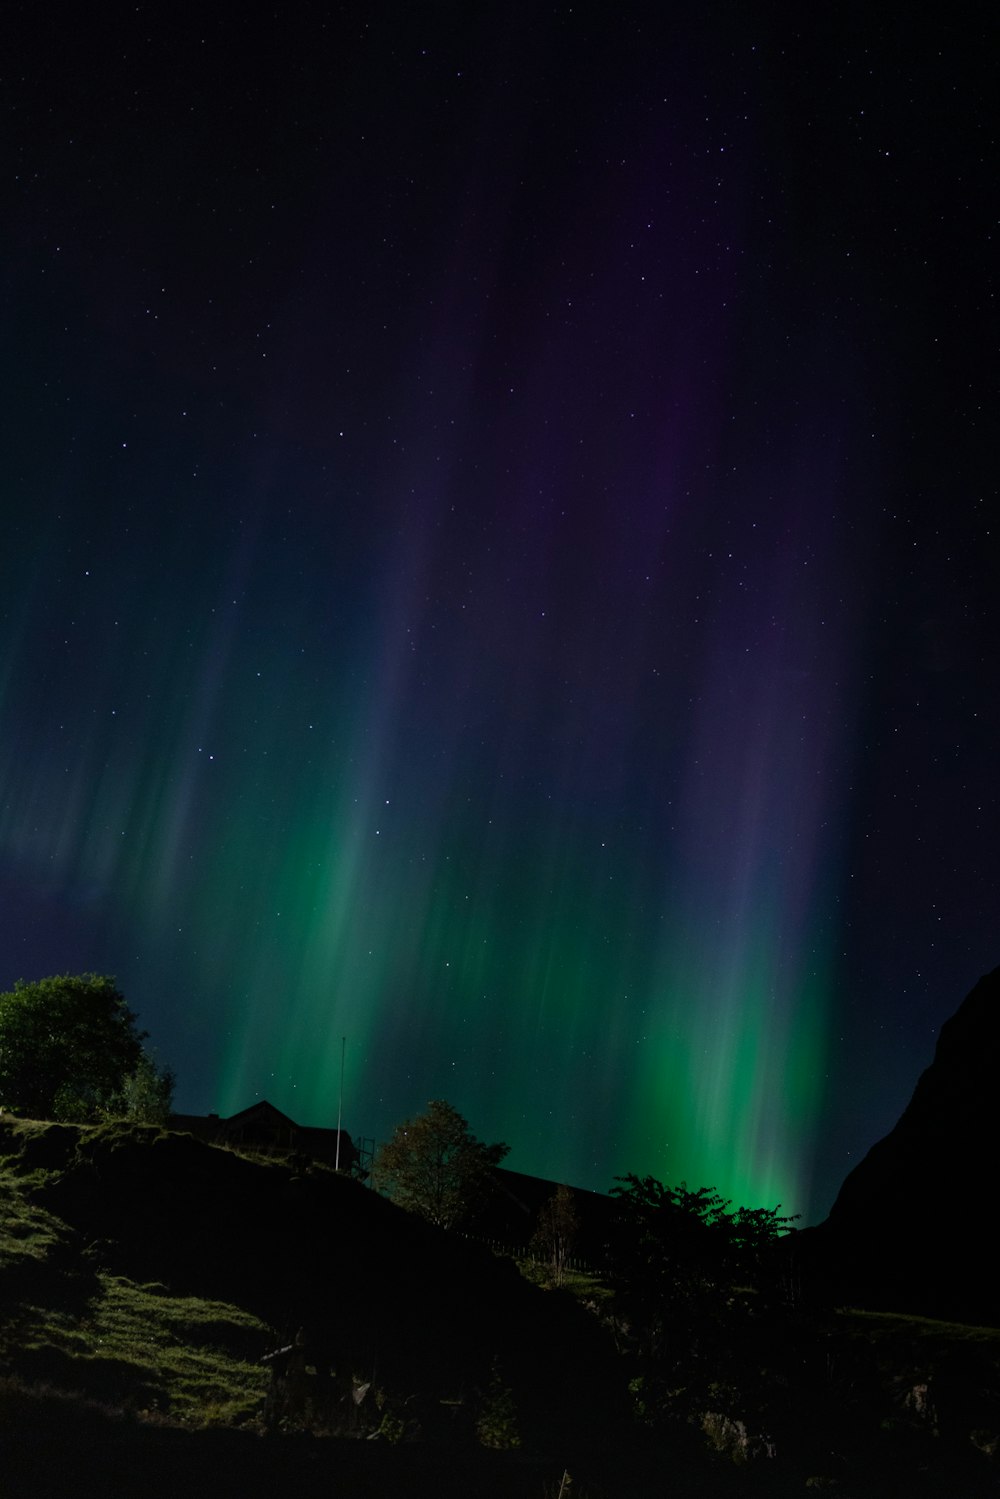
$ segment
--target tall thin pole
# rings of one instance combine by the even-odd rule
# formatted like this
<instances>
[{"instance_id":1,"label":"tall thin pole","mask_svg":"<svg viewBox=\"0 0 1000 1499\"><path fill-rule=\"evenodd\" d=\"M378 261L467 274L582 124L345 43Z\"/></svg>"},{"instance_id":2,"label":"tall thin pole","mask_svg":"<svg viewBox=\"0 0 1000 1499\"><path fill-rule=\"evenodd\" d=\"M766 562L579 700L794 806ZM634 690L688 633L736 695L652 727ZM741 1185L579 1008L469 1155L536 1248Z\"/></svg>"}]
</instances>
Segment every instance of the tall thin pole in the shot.
<instances>
[{"instance_id":1,"label":"tall thin pole","mask_svg":"<svg viewBox=\"0 0 1000 1499\"><path fill-rule=\"evenodd\" d=\"M336 1149L335 1156L335 1170L340 1171L340 1155L341 1131L344 1079L344 1069L346 1045L346 1036L342 1036L342 1051L340 1075L340 1085Z\"/></svg>"}]
</instances>

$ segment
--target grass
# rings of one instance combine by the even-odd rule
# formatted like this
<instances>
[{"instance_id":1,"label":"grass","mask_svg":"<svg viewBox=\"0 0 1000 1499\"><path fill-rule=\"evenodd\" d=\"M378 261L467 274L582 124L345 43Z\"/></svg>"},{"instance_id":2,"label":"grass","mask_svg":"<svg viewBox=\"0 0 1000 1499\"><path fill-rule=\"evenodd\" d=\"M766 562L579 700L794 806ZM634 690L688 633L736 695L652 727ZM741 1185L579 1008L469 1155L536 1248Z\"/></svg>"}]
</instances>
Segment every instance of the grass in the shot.
<instances>
[{"instance_id":1,"label":"grass","mask_svg":"<svg viewBox=\"0 0 1000 1499\"><path fill-rule=\"evenodd\" d=\"M67 1237L65 1225L30 1201L24 1190L23 1181L13 1181L9 1172L0 1170L0 1275L6 1269L11 1269L27 1258L41 1265L50 1259Z\"/></svg>"},{"instance_id":2,"label":"grass","mask_svg":"<svg viewBox=\"0 0 1000 1499\"><path fill-rule=\"evenodd\" d=\"M604 1280L594 1272L565 1269L561 1283L557 1283L549 1263L526 1257L514 1259L514 1262L523 1278L542 1289L563 1290L593 1309L599 1310L604 1302L609 1301L613 1294Z\"/></svg>"},{"instance_id":3,"label":"grass","mask_svg":"<svg viewBox=\"0 0 1000 1499\"><path fill-rule=\"evenodd\" d=\"M890 1340L914 1350L952 1348L956 1344L975 1345L1000 1357L1000 1328L971 1325L939 1320L921 1316L843 1308L837 1315L842 1326L860 1336L876 1337L880 1341Z\"/></svg>"},{"instance_id":4,"label":"grass","mask_svg":"<svg viewBox=\"0 0 1000 1499\"><path fill-rule=\"evenodd\" d=\"M257 1452L269 1444L247 1441L245 1433L260 1430L270 1374L260 1358L278 1341L272 1328L236 1304L173 1291L169 1285L122 1275L172 1275L170 1253L149 1261L118 1252L114 1238L89 1244L104 1228L104 1219L73 1213L89 1178L112 1162L116 1141L89 1128L0 1121L0 1434L19 1432L25 1463L46 1461L56 1429L65 1431L66 1451L108 1429L157 1453L151 1472L172 1442L223 1470L239 1446ZM745 1389L748 1410L758 1410L759 1384L782 1420L783 1484L875 1471L918 1474L955 1463L967 1486L954 1492L979 1496L979 1480L1000 1458L1000 1331L909 1316L846 1309L803 1322L803 1344L794 1343L795 1384L782 1384L786 1344L754 1348ZM569 1297L600 1317L607 1315L610 1289L596 1274L570 1269L556 1288L548 1265L526 1258L516 1262L523 1278L555 1295L525 1298L559 1338L576 1325ZM663 1451L693 1465L688 1493L730 1493L729 1467L687 1428L668 1431ZM481 1440L511 1448L520 1435L504 1378L499 1373L484 1405ZM636 1450L636 1493L657 1492L663 1455L645 1432L648 1449ZM128 1215L130 1185L144 1165L130 1156L113 1198L108 1233L119 1233ZM613 1468L590 1476L585 1458L573 1469L576 1492L621 1493ZM185 1286L239 1299L241 1277L196 1279L185 1260ZM391 1407L379 1447L392 1448L389 1426L405 1427L405 1409ZM256 1469L257 1458L245 1457L251 1492L272 1492ZM640 1438L630 1430L621 1448L624 1463ZM58 1177L80 1172L75 1196ZM160 1144L149 1158L154 1169L168 1150ZM47 1209L51 1203L67 1214L68 1223ZM312 1426L335 1436L341 1428ZM510 1455L500 1452L497 1475ZM877 1486L868 1493L903 1492Z\"/></svg>"},{"instance_id":5,"label":"grass","mask_svg":"<svg viewBox=\"0 0 1000 1499\"><path fill-rule=\"evenodd\" d=\"M254 1421L261 1410L269 1376L259 1359L273 1342L273 1333L264 1323L236 1306L172 1293L161 1284L138 1284L120 1276L95 1271L85 1247L64 1223L32 1200L32 1191L48 1174L38 1169L22 1174L7 1159L0 1166L0 1375L25 1387L40 1385L143 1417L188 1426L239 1425Z\"/></svg>"},{"instance_id":6,"label":"grass","mask_svg":"<svg viewBox=\"0 0 1000 1499\"><path fill-rule=\"evenodd\" d=\"M82 1315L37 1308L32 1324L20 1327L17 1350L4 1349L11 1370L29 1381L49 1383L143 1417L174 1421L185 1426L240 1425L258 1418L269 1378L259 1359L272 1340L269 1328L247 1313L226 1304L173 1295L162 1286L138 1285L119 1276L99 1275L97 1293L90 1298Z\"/></svg>"}]
</instances>

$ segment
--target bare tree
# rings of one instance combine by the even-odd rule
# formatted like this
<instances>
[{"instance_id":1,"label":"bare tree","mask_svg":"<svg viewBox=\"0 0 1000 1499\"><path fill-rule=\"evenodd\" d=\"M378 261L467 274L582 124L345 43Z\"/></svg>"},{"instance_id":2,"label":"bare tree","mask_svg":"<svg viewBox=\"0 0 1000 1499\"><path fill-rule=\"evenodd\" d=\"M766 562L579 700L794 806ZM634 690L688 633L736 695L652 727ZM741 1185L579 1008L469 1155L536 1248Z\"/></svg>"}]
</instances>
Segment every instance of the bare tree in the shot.
<instances>
[{"instance_id":1,"label":"bare tree","mask_svg":"<svg viewBox=\"0 0 1000 1499\"><path fill-rule=\"evenodd\" d=\"M568 1186L560 1185L539 1211L536 1227L531 1242L532 1248L550 1262L553 1280L556 1285L563 1284L568 1259L576 1239L579 1223L574 1204L574 1194Z\"/></svg>"}]
</instances>

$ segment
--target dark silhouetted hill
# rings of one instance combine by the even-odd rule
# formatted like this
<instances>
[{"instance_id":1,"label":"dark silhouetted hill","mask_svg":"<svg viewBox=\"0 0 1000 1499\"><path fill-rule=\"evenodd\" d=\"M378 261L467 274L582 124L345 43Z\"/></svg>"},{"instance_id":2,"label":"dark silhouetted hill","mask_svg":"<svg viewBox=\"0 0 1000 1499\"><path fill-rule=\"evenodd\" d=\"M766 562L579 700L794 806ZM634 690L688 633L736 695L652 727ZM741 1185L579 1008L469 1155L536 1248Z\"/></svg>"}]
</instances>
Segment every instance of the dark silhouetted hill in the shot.
<instances>
[{"instance_id":1,"label":"dark silhouetted hill","mask_svg":"<svg viewBox=\"0 0 1000 1499\"><path fill-rule=\"evenodd\" d=\"M422 1496L542 1499L568 1489L592 1499L649 1499L666 1491L687 1495L800 1494L809 1484L851 1494L979 1498L994 1491L1000 1440L1000 1344L997 1333L857 1310L817 1315L769 1289L713 1294L695 1308L682 1296L662 1315L664 1285L653 1278L649 1308L636 1298L623 1312L596 1278L583 1293L602 1318L568 1292L542 1290L479 1245L439 1230L321 1165L249 1159L181 1133L137 1125L80 1126L0 1119L0 1495L166 1498L185 1491L264 1499L276 1493ZM863 1221L856 1262L867 1271L873 1250ZM850 1246L850 1218L826 1230Z\"/></svg>"},{"instance_id":2,"label":"dark silhouetted hill","mask_svg":"<svg viewBox=\"0 0 1000 1499\"><path fill-rule=\"evenodd\" d=\"M911 1101L891 1133L876 1144L846 1179L826 1223L801 1235L803 1252L821 1265L837 1298L852 1304L955 1318L990 1325L1000 1324L1000 1286L995 1204L1000 1135L1000 972L999 968L981 979L941 1031L932 1063L919 1079Z\"/></svg>"},{"instance_id":3,"label":"dark silhouetted hill","mask_svg":"<svg viewBox=\"0 0 1000 1499\"><path fill-rule=\"evenodd\" d=\"M521 1440L564 1441L607 1420L615 1404L607 1373L607 1334L571 1299L547 1295L482 1247L435 1229L356 1182L325 1169L251 1160L185 1135L142 1126L34 1126L0 1122L0 1155L32 1186L32 1199L69 1229L68 1242L89 1274L98 1272L240 1307L274 1329L276 1343L289 1341L304 1328L311 1361L327 1365L344 1387L367 1381L436 1420L442 1400L473 1407L492 1383L511 1389Z\"/></svg>"}]
</instances>

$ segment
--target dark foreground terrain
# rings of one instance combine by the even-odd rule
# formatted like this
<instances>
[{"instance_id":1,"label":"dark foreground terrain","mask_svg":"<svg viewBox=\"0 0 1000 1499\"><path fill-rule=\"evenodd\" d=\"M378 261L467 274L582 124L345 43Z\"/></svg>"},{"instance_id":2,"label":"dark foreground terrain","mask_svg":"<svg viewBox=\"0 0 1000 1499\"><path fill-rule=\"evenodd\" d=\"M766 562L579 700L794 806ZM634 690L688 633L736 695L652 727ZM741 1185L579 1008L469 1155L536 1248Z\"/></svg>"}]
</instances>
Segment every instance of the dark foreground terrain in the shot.
<instances>
[{"instance_id":1,"label":"dark foreground terrain","mask_svg":"<svg viewBox=\"0 0 1000 1499\"><path fill-rule=\"evenodd\" d=\"M462 1495L578 1499L730 1494L943 1495L972 1499L1000 1492L1000 1331L812 1303L799 1291L784 1300L719 1292L695 1314L675 1295L666 1320L648 1322L633 1297L628 1313L599 1277L559 1291L529 1282L512 1263L404 1214L357 1183L304 1163L255 1161L155 1127L53 1125L0 1120L0 1494L6 1499L83 1495L356 1496Z\"/></svg>"}]
</instances>

